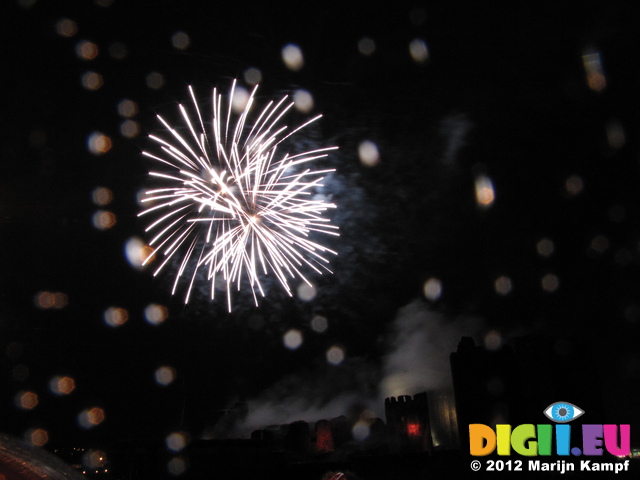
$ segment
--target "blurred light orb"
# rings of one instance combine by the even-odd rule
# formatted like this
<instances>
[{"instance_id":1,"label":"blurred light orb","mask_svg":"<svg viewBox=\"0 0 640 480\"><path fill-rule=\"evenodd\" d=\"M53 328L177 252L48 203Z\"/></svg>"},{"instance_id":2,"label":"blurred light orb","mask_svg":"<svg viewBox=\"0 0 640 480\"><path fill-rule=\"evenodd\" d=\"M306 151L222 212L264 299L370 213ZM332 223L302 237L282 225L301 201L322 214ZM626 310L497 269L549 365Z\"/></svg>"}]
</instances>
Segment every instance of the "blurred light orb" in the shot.
<instances>
[{"instance_id":1,"label":"blurred light orb","mask_svg":"<svg viewBox=\"0 0 640 480\"><path fill-rule=\"evenodd\" d=\"M583 180L580 176L576 175L572 175L566 180L565 185L566 190L570 195L575 196L582 192L584 188L584 184Z\"/></svg>"},{"instance_id":2,"label":"blurred light orb","mask_svg":"<svg viewBox=\"0 0 640 480\"><path fill-rule=\"evenodd\" d=\"M165 306L151 303L144 310L144 316L146 321L150 324L155 326L159 325L165 321L168 317L168 310Z\"/></svg>"},{"instance_id":3,"label":"blurred light orb","mask_svg":"<svg viewBox=\"0 0 640 480\"><path fill-rule=\"evenodd\" d=\"M327 350L326 356L327 362L333 365L340 365L344 361L345 355L344 349L338 345L334 345Z\"/></svg>"},{"instance_id":4,"label":"blurred light orb","mask_svg":"<svg viewBox=\"0 0 640 480\"><path fill-rule=\"evenodd\" d=\"M326 331L328 327L328 319L325 317L321 315L316 315L312 318L311 322L311 326L314 331L318 333L322 333Z\"/></svg>"},{"instance_id":5,"label":"blurred light orb","mask_svg":"<svg viewBox=\"0 0 640 480\"><path fill-rule=\"evenodd\" d=\"M154 375L156 383L161 386L167 386L174 382L176 378L176 371L173 367L167 366L161 366L155 371Z\"/></svg>"},{"instance_id":6,"label":"blurred light orb","mask_svg":"<svg viewBox=\"0 0 640 480\"><path fill-rule=\"evenodd\" d=\"M171 475L178 476L183 475L187 469L188 465L186 459L182 457L173 457L167 464L167 470Z\"/></svg>"},{"instance_id":7,"label":"blurred light orb","mask_svg":"<svg viewBox=\"0 0 640 480\"><path fill-rule=\"evenodd\" d=\"M154 248L147 245L137 237L131 237L125 244L125 255L129 263L136 268L142 268L143 264L148 257L154 255Z\"/></svg>"},{"instance_id":8,"label":"blurred light orb","mask_svg":"<svg viewBox=\"0 0 640 480\"><path fill-rule=\"evenodd\" d=\"M355 441L361 442L367 439L370 435L370 426L366 423L359 421L353 426L352 431L352 435Z\"/></svg>"},{"instance_id":9,"label":"blurred light orb","mask_svg":"<svg viewBox=\"0 0 640 480\"><path fill-rule=\"evenodd\" d=\"M34 298L34 302L37 308L44 309L62 309L68 305L68 298L66 294L61 292L57 292L41 291L36 294Z\"/></svg>"},{"instance_id":10,"label":"blurred light orb","mask_svg":"<svg viewBox=\"0 0 640 480\"><path fill-rule=\"evenodd\" d=\"M87 139L87 147L90 153L97 155L101 155L107 153L112 147L112 142L110 138L106 135L100 132L96 131L91 133Z\"/></svg>"},{"instance_id":11,"label":"blurred light orb","mask_svg":"<svg viewBox=\"0 0 640 480\"><path fill-rule=\"evenodd\" d=\"M31 444L37 447L42 447L49 442L49 436L48 431L40 428L36 429L32 429L28 430L25 434L25 439ZM4 479L4 476L0 475L0 479Z\"/></svg>"},{"instance_id":12,"label":"blurred light orb","mask_svg":"<svg viewBox=\"0 0 640 480\"><path fill-rule=\"evenodd\" d=\"M232 109L235 114L241 114L245 109L250 98L250 94L248 90L240 86L236 86L233 91L233 95L231 103Z\"/></svg>"},{"instance_id":13,"label":"blurred light orb","mask_svg":"<svg viewBox=\"0 0 640 480\"><path fill-rule=\"evenodd\" d=\"M153 71L155 72L151 72L147 75L145 80L148 87L154 90L158 90L162 88L165 83L165 78L161 73Z\"/></svg>"},{"instance_id":14,"label":"blurred light orb","mask_svg":"<svg viewBox=\"0 0 640 480\"><path fill-rule=\"evenodd\" d=\"M376 49L376 45L374 40L369 37L362 37L358 42L358 50L361 54L366 56L370 56L374 53Z\"/></svg>"},{"instance_id":15,"label":"blurred light orb","mask_svg":"<svg viewBox=\"0 0 640 480\"><path fill-rule=\"evenodd\" d=\"M477 204L482 208L487 208L491 206L495 200L495 193L493 184L492 180L488 177L484 175L479 175L475 180L475 192Z\"/></svg>"},{"instance_id":16,"label":"blurred light orb","mask_svg":"<svg viewBox=\"0 0 640 480\"><path fill-rule=\"evenodd\" d=\"M548 257L554 253L555 247L554 242L547 238L542 238L536 245L536 249L539 255L544 257Z\"/></svg>"},{"instance_id":17,"label":"blurred light orb","mask_svg":"<svg viewBox=\"0 0 640 480\"><path fill-rule=\"evenodd\" d=\"M501 276L496 279L495 284L495 289L497 293L504 296L508 294L512 291L512 283L511 279L507 276Z\"/></svg>"},{"instance_id":18,"label":"blurred light orb","mask_svg":"<svg viewBox=\"0 0 640 480\"><path fill-rule=\"evenodd\" d=\"M302 89L298 89L294 91L293 96L294 107L301 113L309 113L314 107L314 100L312 95L309 91Z\"/></svg>"},{"instance_id":19,"label":"blurred light orb","mask_svg":"<svg viewBox=\"0 0 640 480\"><path fill-rule=\"evenodd\" d=\"M84 88L91 91L95 91L99 89L104 85L104 81L102 75L96 72L92 71L86 71L81 77L81 83Z\"/></svg>"},{"instance_id":20,"label":"blurred light orb","mask_svg":"<svg viewBox=\"0 0 640 480\"><path fill-rule=\"evenodd\" d=\"M409 47L410 54L412 58L416 63L421 64L426 62L429 57L429 53L427 45L425 41L421 39L417 38L410 42Z\"/></svg>"},{"instance_id":21,"label":"blurred light orb","mask_svg":"<svg viewBox=\"0 0 640 480\"><path fill-rule=\"evenodd\" d=\"M78 416L78 422L80 426L85 429L90 429L101 424L105 419L105 413L103 409L98 407L92 407L94 408L87 409L81 412Z\"/></svg>"},{"instance_id":22,"label":"blurred light orb","mask_svg":"<svg viewBox=\"0 0 640 480\"><path fill-rule=\"evenodd\" d=\"M118 307L110 307L105 311L103 315L104 321L107 325L114 328L119 327L123 325L128 321L129 317L128 311L126 309Z\"/></svg>"},{"instance_id":23,"label":"blurred light orb","mask_svg":"<svg viewBox=\"0 0 640 480\"><path fill-rule=\"evenodd\" d=\"M302 332L296 329L291 329L287 331L283 337L283 343L285 347L291 350L295 350L299 348L303 343L303 339Z\"/></svg>"},{"instance_id":24,"label":"blurred light orb","mask_svg":"<svg viewBox=\"0 0 640 480\"><path fill-rule=\"evenodd\" d=\"M486 349L492 351L496 351L501 347L503 343L501 334L495 330L490 330L484 337L483 343Z\"/></svg>"},{"instance_id":25,"label":"blurred light orb","mask_svg":"<svg viewBox=\"0 0 640 480\"><path fill-rule=\"evenodd\" d=\"M435 300L439 299L442 294L443 289L442 284L440 279L433 277L427 280L424 284L423 289L423 293L426 298L431 301L435 301Z\"/></svg>"},{"instance_id":26,"label":"blurred light orb","mask_svg":"<svg viewBox=\"0 0 640 480\"><path fill-rule=\"evenodd\" d=\"M259 84L262 80L262 73L259 69L254 67L250 67L244 71L243 76L246 83L250 85L254 85Z\"/></svg>"},{"instance_id":27,"label":"blurred light orb","mask_svg":"<svg viewBox=\"0 0 640 480\"><path fill-rule=\"evenodd\" d=\"M172 35L171 42L174 48L181 50L184 50L188 48L190 44L190 38L188 34L182 31L178 31Z\"/></svg>"},{"instance_id":28,"label":"blurred light orb","mask_svg":"<svg viewBox=\"0 0 640 480\"><path fill-rule=\"evenodd\" d=\"M117 107L117 111L119 115L125 118L131 118L137 115L139 111L137 103L135 101L128 99L123 99L118 103Z\"/></svg>"},{"instance_id":29,"label":"blurred light orb","mask_svg":"<svg viewBox=\"0 0 640 480\"><path fill-rule=\"evenodd\" d=\"M17 407L24 410L31 410L35 408L39 403L39 399L37 394L31 391L21 391L15 396L14 400Z\"/></svg>"},{"instance_id":30,"label":"blurred light orb","mask_svg":"<svg viewBox=\"0 0 640 480\"><path fill-rule=\"evenodd\" d=\"M127 119L121 123L119 129L122 136L126 138L134 138L139 135L141 130L138 122L130 119Z\"/></svg>"},{"instance_id":31,"label":"blurred light orb","mask_svg":"<svg viewBox=\"0 0 640 480\"><path fill-rule=\"evenodd\" d=\"M92 223L95 228L99 230L106 230L112 228L116 223L116 215L112 212L104 210L98 210L93 214L92 219Z\"/></svg>"},{"instance_id":32,"label":"blurred light orb","mask_svg":"<svg viewBox=\"0 0 640 480\"><path fill-rule=\"evenodd\" d=\"M601 55L599 51L593 48L586 48L582 56L583 65L586 75L587 86L592 90L599 93L603 91L606 87L607 83L602 64Z\"/></svg>"},{"instance_id":33,"label":"blurred light orb","mask_svg":"<svg viewBox=\"0 0 640 480\"><path fill-rule=\"evenodd\" d=\"M91 197L94 204L100 206L105 206L113 201L113 192L109 188L103 187L96 187L92 192Z\"/></svg>"},{"instance_id":34,"label":"blurred light orb","mask_svg":"<svg viewBox=\"0 0 640 480\"><path fill-rule=\"evenodd\" d=\"M609 249L610 243L609 245L609 240L606 236L602 235L596 235L591 241L589 247L590 250L598 254L602 254Z\"/></svg>"},{"instance_id":35,"label":"blurred light orb","mask_svg":"<svg viewBox=\"0 0 640 480\"><path fill-rule=\"evenodd\" d=\"M559 287L559 278L554 274L550 273L541 278L541 283L543 290L550 293L556 291Z\"/></svg>"},{"instance_id":36,"label":"blurred light orb","mask_svg":"<svg viewBox=\"0 0 640 480\"><path fill-rule=\"evenodd\" d=\"M76 388L75 381L72 377L66 376L55 376L50 380L49 385L50 391L55 394L60 396L64 395L68 395L72 393Z\"/></svg>"},{"instance_id":37,"label":"blurred light orb","mask_svg":"<svg viewBox=\"0 0 640 480\"><path fill-rule=\"evenodd\" d=\"M607 122L606 126L606 130L607 140L610 147L614 149L619 149L625 146L626 141L626 137L624 128L618 119L612 119Z\"/></svg>"},{"instance_id":38,"label":"blurred light orb","mask_svg":"<svg viewBox=\"0 0 640 480\"><path fill-rule=\"evenodd\" d=\"M315 286L305 283L301 283L297 289L297 295L300 300L305 301L310 301L314 299L317 293Z\"/></svg>"},{"instance_id":39,"label":"blurred light orb","mask_svg":"<svg viewBox=\"0 0 640 480\"><path fill-rule=\"evenodd\" d=\"M178 452L182 450L186 447L189 442L189 438L188 438L187 434L180 432L175 432L168 435L165 439L165 443L168 449L174 452Z\"/></svg>"},{"instance_id":40,"label":"blurred light orb","mask_svg":"<svg viewBox=\"0 0 640 480\"><path fill-rule=\"evenodd\" d=\"M369 167L373 167L379 164L380 160L380 157L377 145L373 142L369 140L364 140L359 144L358 149L358 156L362 165Z\"/></svg>"},{"instance_id":41,"label":"blurred light orb","mask_svg":"<svg viewBox=\"0 0 640 480\"><path fill-rule=\"evenodd\" d=\"M95 43L85 40L76 43L75 50L77 57L84 60L91 60L95 59L98 55L99 51L97 46Z\"/></svg>"},{"instance_id":42,"label":"blurred light orb","mask_svg":"<svg viewBox=\"0 0 640 480\"><path fill-rule=\"evenodd\" d=\"M302 51L298 45L292 44L288 44L281 50L282 59L284 63L287 68L293 71L298 71L302 69L304 65L304 59Z\"/></svg>"},{"instance_id":43,"label":"blurred light orb","mask_svg":"<svg viewBox=\"0 0 640 480\"><path fill-rule=\"evenodd\" d=\"M68 38L74 36L77 32L77 24L75 21L65 18L59 20L56 24L56 33L61 36Z\"/></svg>"}]
</instances>

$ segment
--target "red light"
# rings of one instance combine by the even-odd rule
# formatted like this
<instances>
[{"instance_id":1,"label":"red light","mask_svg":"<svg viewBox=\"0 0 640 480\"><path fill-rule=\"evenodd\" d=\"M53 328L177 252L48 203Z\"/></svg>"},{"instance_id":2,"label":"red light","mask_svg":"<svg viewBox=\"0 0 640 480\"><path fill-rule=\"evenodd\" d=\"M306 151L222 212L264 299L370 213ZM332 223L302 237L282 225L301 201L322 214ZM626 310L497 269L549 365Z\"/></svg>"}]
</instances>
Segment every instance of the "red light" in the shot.
<instances>
[{"instance_id":1,"label":"red light","mask_svg":"<svg viewBox=\"0 0 640 480\"><path fill-rule=\"evenodd\" d=\"M409 436L419 436L420 434L420 424L418 423L408 423L407 426L407 432Z\"/></svg>"}]
</instances>

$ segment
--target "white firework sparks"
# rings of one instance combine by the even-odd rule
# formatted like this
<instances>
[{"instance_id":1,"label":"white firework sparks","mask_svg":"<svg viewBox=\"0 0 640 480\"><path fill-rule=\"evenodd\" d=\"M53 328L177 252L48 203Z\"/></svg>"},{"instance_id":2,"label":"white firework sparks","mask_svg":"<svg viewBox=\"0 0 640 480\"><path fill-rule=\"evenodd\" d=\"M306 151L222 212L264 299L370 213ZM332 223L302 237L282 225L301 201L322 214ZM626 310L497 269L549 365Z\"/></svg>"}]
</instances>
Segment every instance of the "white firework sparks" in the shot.
<instances>
[{"instance_id":1,"label":"white firework sparks","mask_svg":"<svg viewBox=\"0 0 640 480\"><path fill-rule=\"evenodd\" d=\"M182 258L173 287L173 294L189 263L195 262L185 299L187 303L198 271L205 268L211 287L211 299L215 297L216 277L224 278L228 307L231 312L231 293L233 289L239 290L243 279L248 280L256 305L258 301L256 292L265 295L260 280L260 275L275 275L288 294L292 295L289 281L298 277L310 285L303 272L307 266L319 273L329 270L326 255L337 253L309 239L310 232L338 235L336 228L322 214L336 205L313 198L315 189L322 186L323 175L334 170L313 170L304 165L326 156L338 147L323 148L294 155L277 156L277 148L284 140L321 117L316 117L292 130L281 124L282 117L293 105L285 96L278 102L269 102L251 122L250 114L257 86L250 95L243 111L237 115L233 113L232 104L236 85L234 80L228 99L228 108L224 112L222 96L214 88L210 135L207 130L192 88L188 87L198 123L193 122L184 105L178 105L189 133L183 136L159 115L159 119L171 135L168 140L151 135L151 139L160 145L161 154L142 153L163 165L164 171L151 171L150 175L159 179L163 187L145 192L143 202L153 204L138 215L158 215L145 230L157 232L149 244L166 257L153 275L158 274L176 254Z\"/></svg>"}]
</instances>

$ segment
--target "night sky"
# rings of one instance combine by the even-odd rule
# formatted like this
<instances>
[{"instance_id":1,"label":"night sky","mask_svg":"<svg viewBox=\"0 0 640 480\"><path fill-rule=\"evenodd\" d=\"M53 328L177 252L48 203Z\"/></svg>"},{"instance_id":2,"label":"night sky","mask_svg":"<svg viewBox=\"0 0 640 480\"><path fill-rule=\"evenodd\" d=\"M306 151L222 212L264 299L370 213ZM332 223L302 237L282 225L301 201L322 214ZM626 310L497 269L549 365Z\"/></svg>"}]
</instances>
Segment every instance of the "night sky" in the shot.
<instances>
[{"instance_id":1,"label":"night sky","mask_svg":"<svg viewBox=\"0 0 640 480\"><path fill-rule=\"evenodd\" d=\"M255 422L272 423L351 413L368 407L381 417L383 397L448 386L448 356L463 334L491 348L526 334L585 344L596 366L592 378L604 401L605 421L640 424L630 389L640 381L640 163L638 133L640 126L640 19L629 3L583 2L580 8L552 3L508 7L444 2L333 7L326 3L282 6L166 0L153 2L11 0L3 3L2 139L0 162L0 431L50 446L81 444L99 447L127 439L162 438L179 430L194 438L231 434L215 426L223 410L246 400ZM231 314L223 296L210 301L206 279L199 278L191 301L184 305L184 283L171 295L175 264L158 276L129 262L125 246L148 240L138 198L149 184L147 172L153 166L140 152L155 149L147 135L164 133L156 114L178 122L178 103L189 103L187 86L192 84L205 112L214 86L226 93L234 78L250 91L256 71L260 77L259 103L305 90L315 102L310 112L293 111L285 122L294 126L321 112L324 118L297 134L288 147L292 152L332 146L340 147L315 167L333 169L320 192L338 206L328 214L342 236L325 240L339 254L331 259L332 275L308 275L316 289L312 299L298 293L299 280L292 281L292 299L272 280L266 280L268 295L255 306L248 290L235 295ZM300 48L305 64L298 71L287 67L281 53L287 44ZM378 157L372 166L358 154L366 144L377 148ZM561 363L548 375L569 375L583 366ZM283 342L293 334L303 338L292 350Z\"/></svg>"}]
</instances>

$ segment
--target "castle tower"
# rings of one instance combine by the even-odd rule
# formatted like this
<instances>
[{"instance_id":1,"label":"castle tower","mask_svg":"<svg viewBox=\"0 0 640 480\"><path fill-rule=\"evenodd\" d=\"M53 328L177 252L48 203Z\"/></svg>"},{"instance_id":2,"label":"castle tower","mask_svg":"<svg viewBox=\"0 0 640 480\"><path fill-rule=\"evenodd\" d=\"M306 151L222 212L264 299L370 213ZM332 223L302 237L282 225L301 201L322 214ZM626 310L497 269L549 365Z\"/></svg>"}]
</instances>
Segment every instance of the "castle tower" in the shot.
<instances>
[{"instance_id":1,"label":"castle tower","mask_svg":"<svg viewBox=\"0 0 640 480\"><path fill-rule=\"evenodd\" d=\"M385 410L389 447L391 452L432 452L432 443L428 404L426 392L412 396L389 397L385 399Z\"/></svg>"}]
</instances>

